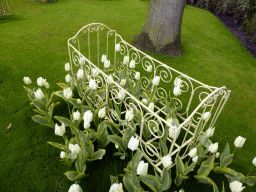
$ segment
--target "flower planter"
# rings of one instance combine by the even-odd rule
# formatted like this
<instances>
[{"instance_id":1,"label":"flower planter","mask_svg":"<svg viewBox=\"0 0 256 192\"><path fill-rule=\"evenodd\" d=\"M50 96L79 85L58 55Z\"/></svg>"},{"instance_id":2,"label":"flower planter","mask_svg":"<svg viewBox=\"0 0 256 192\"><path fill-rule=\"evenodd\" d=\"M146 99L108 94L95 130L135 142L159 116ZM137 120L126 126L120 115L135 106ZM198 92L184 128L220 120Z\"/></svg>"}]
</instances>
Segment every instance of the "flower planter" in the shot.
<instances>
[{"instance_id":1,"label":"flower planter","mask_svg":"<svg viewBox=\"0 0 256 192\"><path fill-rule=\"evenodd\" d=\"M133 128L137 128L135 135L139 138L139 146L148 162L162 173L161 160L164 152L170 154L174 163L178 155L183 159L187 156L191 144L199 140L203 140L204 130L210 127L213 127L221 112L229 96L231 91L224 87L219 87L209 86L194 79L157 60L137 49L128 43L119 35L105 25L100 23L92 23L81 28L76 35L68 40L68 46L72 75L79 76L78 71L81 67L85 71L84 81L76 82L76 85L81 94L85 95L94 105L94 107L99 107L103 102L107 102L107 112L105 119L110 120L119 125L119 131L122 135L126 131L129 118L125 117L128 110L133 110L134 120L128 125ZM94 86L89 80L92 76L97 84L97 90L104 89L106 93L95 91L95 95L88 95L83 91L83 87L90 87L92 90ZM106 59L101 55L105 55L110 62L110 66L118 67L118 73L101 61ZM166 141L165 147L161 146L162 140ZM126 78L126 82L122 81L122 75ZM136 72L140 72L139 78ZM113 78L109 78L111 73ZM154 102L154 106L149 104ZM130 57L124 59L124 56ZM144 94L141 90L145 90Z\"/></svg>"}]
</instances>

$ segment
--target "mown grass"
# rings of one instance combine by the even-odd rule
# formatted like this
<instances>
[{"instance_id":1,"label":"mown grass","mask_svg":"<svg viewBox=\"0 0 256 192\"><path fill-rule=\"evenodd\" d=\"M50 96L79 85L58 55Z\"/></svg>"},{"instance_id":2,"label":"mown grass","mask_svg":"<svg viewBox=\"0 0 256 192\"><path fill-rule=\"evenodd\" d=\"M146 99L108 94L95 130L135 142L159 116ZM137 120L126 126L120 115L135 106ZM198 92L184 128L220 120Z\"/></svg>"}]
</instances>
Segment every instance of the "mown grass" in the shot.
<instances>
[{"instance_id":1,"label":"mown grass","mask_svg":"<svg viewBox=\"0 0 256 192\"><path fill-rule=\"evenodd\" d=\"M50 92L58 90L56 83L65 81L65 74L64 65L68 60L67 39L73 36L82 26L94 22L101 22L114 29L127 41L131 43L142 28L146 18L149 2L136 0L122 1L77 0L70 1L62 0L54 4L46 4L23 0L18 0L9 2L12 15L0 17L0 122L1 126L0 143L0 191L67 191L72 183L62 174L70 169L59 162L59 151L46 143L47 141L62 142L61 138L54 135L54 130L35 123L30 117L34 114L25 90L23 88L23 76L29 76L34 83L38 77L43 76L50 84ZM215 135L212 140L219 143L220 152L228 141L232 152L234 149L233 142L236 137L240 135L247 138L244 148L236 151L235 158L231 168L246 174L252 169L252 160L256 155L256 118L254 118L256 110L256 86L255 82L256 66L256 61L250 54L213 14L207 11L192 7L186 5L183 18L182 31L183 56L176 58L172 58L160 55L153 55L153 57L190 76L204 83L215 86L224 86L233 91L216 124ZM89 176L85 178L82 184L84 191L108 191L110 186L109 174L115 175L122 173L125 162L111 156L113 148L109 146L104 159L89 165L88 172ZM199 185L192 176L184 185L185 191L212 191L211 187ZM213 180L218 184L219 190L225 178L213 175ZM255 191L256 187L246 187L245 191ZM10 123L12 123L10 130L5 130ZM56 111L61 110L61 105Z\"/></svg>"}]
</instances>

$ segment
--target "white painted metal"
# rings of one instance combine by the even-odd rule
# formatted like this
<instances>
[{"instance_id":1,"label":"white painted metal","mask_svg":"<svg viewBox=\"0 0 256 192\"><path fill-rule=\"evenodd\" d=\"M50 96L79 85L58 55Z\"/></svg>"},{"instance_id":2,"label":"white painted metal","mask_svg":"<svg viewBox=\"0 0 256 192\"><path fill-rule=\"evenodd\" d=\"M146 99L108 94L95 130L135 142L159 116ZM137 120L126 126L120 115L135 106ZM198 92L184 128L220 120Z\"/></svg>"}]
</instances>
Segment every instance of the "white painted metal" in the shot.
<instances>
[{"instance_id":1,"label":"white painted metal","mask_svg":"<svg viewBox=\"0 0 256 192\"><path fill-rule=\"evenodd\" d=\"M143 86L145 87L149 81L149 77L160 76L161 82L157 88L156 96L167 98L169 95L166 90L167 89L172 91L174 87L173 81L179 77L182 81L182 94L177 97L173 96L176 106L181 108L177 114L181 122L178 128L181 130L179 137L172 139L168 137L169 154L171 154L173 162L179 154L183 160L186 157L190 146L197 139L194 134L198 124L202 121L201 115L205 112L210 111L212 115L208 121L203 121L203 127L201 131L202 135L205 127L213 127L223 108L231 92L225 87L217 87L209 86L194 79L176 70L144 53L123 40L123 38L105 25L100 23L92 23L81 28L76 35L68 40L68 48L72 74L76 74L79 68L83 68L88 76L91 76L92 67L98 69L100 74L96 79L100 88L106 87L106 102L110 98L113 103L122 104L126 107L121 114L125 114L126 110L132 107L138 110L142 114L141 121L147 123L148 127L152 123L156 125L148 130L152 135L151 139L145 140L142 135L144 127L140 127L140 131L137 135L140 140L140 148L143 152L145 157L160 173L162 172L161 163L161 158L158 147L154 144L164 135L157 135L156 131L160 129L162 132L168 127L173 127L162 117L167 114L164 112L165 106L163 102L152 111L147 106L142 103L140 98L135 97L120 86L118 76L114 75L114 81L111 80L108 75L114 72L110 70L104 70L103 64L100 61L102 55L105 54L112 64L116 64L120 58L127 55L136 62L136 68L132 70L131 79L134 79L135 71L140 71ZM118 117L117 112L113 109L109 109L107 118L112 121L117 122L121 125L123 120ZM96 107L100 105L103 101L101 97L95 95L95 98L87 98L95 103ZM120 90L125 91L126 97L123 101L117 100L117 95ZM119 43L122 47L120 52L115 51L115 45ZM125 130L125 126L119 126L121 135ZM81 58L86 62L83 66L78 63ZM152 65L152 72L148 72L147 68ZM111 82L113 86L111 90L108 89ZM125 70L125 65L119 70ZM132 104L129 100L133 100Z\"/></svg>"}]
</instances>

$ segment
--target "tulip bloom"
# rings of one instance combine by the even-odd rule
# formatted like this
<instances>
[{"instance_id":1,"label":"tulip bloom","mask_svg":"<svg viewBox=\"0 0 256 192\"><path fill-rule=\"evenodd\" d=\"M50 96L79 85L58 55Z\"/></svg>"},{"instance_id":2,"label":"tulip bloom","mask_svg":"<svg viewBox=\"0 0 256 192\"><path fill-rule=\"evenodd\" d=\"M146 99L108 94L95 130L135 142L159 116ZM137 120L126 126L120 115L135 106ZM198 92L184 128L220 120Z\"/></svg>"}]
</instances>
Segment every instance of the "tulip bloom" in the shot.
<instances>
[{"instance_id":1,"label":"tulip bloom","mask_svg":"<svg viewBox=\"0 0 256 192\"><path fill-rule=\"evenodd\" d=\"M121 89L118 94L117 98L121 100L124 100L126 94L125 91Z\"/></svg>"},{"instance_id":2,"label":"tulip bloom","mask_svg":"<svg viewBox=\"0 0 256 192\"><path fill-rule=\"evenodd\" d=\"M83 102L79 99L77 99L77 104L81 104Z\"/></svg>"},{"instance_id":3,"label":"tulip bloom","mask_svg":"<svg viewBox=\"0 0 256 192\"><path fill-rule=\"evenodd\" d=\"M154 103L150 103L148 107L151 111L154 111Z\"/></svg>"},{"instance_id":4,"label":"tulip bloom","mask_svg":"<svg viewBox=\"0 0 256 192\"><path fill-rule=\"evenodd\" d=\"M161 77L157 76L153 79L152 83L154 86L158 86L160 81L160 78Z\"/></svg>"},{"instance_id":5,"label":"tulip bloom","mask_svg":"<svg viewBox=\"0 0 256 192\"><path fill-rule=\"evenodd\" d=\"M243 146L245 142L246 138L239 136L235 139L234 143L235 147L239 148L243 147Z\"/></svg>"},{"instance_id":6,"label":"tulip bloom","mask_svg":"<svg viewBox=\"0 0 256 192\"><path fill-rule=\"evenodd\" d=\"M75 144L69 144L69 149L72 153L77 154L78 154L81 150L78 144L73 145Z\"/></svg>"},{"instance_id":7,"label":"tulip bloom","mask_svg":"<svg viewBox=\"0 0 256 192\"><path fill-rule=\"evenodd\" d=\"M99 75L99 70L97 68L93 68L91 69L92 71L92 77L95 78Z\"/></svg>"},{"instance_id":8,"label":"tulip bloom","mask_svg":"<svg viewBox=\"0 0 256 192\"><path fill-rule=\"evenodd\" d=\"M176 96L177 96L181 95L181 91L180 86L175 86L173 90L173 94Z\"/></svg>"},{"instance_id":9,"label":"tulip bloom","mask_svg":"<svg viewBox=\"0 0 256 192\"><path fill-rule=\"evenodd\" d=\"M30 78L28 77L24 77L23 80L25 84L31 84L32 82Z\"/></svg>"},{"instance_id":10,"label":"tulip bloom","mask_svg":"<svg viewBox=\"0 0 256 192\"><path fill-rule=\"evenodd\" d=\"M77 73L77 77L78 79L82 79L84 76L84 70L83 69L79 69Z\"/></svg>"},{"instance_id":11,"label":"tulip bloom","mask_svg":"<svg viewBox=\"0 0 256 192\"><path fill-rule=\"evenodd\" d=\"M142 99L142 103L146 105L148 104L148 100L146 99Z\"/></svg>"},{"instance_id":12,"label":"tulip bloom","mask_svg":"<svg viewBox=\"0 0 256 192\"><path fill-rule=\"evenodd\" d=\"M84 121L84 129L86 129L90 127L90 123L86 121Z\"/></svg>"},{"instance_id":13,"label":"tulip bloom","mask_svg":"<svg viewBox=\"0 0 256 192\"><path fill-rule=\"evenodd\" d=\"M131 121L132 120L134 116L133 113L133 109L129 109L131 110L127 110L126 113L125 118L127 121Z\"/></svg>"},{"instance_id":14,"label":"tulip bloom","mask_svg":"<svg viewBox=\"0 0 256 192\"><path fill-rule=\"evenodd\" d=\"M196 157L197 155L197 148L196 147L192 149L191 149L188 155L192 158Z\"/></svg>"},{"instance_id":15,"label":"tulip bloom","mask_svg":"<svg viewBox=\"0 0 256 192\"><path fill-rule=\"evenodd\" d=\"M90 78L89 84L89 88L93 90L96 90L97 89L97 85L95 80L91 79Z\"/></svg>"},{"instance_id":16,"label":"tulip bloom","mask_svg":"<svg viewBox=\"0 0 256 192\"><path fill-rule=\"evenodd\" d=\"M142 161L140 161L137 167L137 174L140 175L146 175L148 171L148 163L144 163L143 159Z\"/></svg>"},{"instance_id":17,"label":"tulip bloom","mask_svg":"<svg viewBox=\"0 0 256 192\"><path fill-rule=\"evenodd\" d=\"M80 184L75 184L71 185L71 186L68 191L69 192L83 192L82 188L78 185Z\"/></svg>"},{"instance_id":18,"label":"tulip bloom","mask_svg":"<svg viewBox=\"0 0 256 192\"><path fill-rule=\"evenodd\" d=\"M126 84L126 79L122 79L120 82L120 85L123 86Z\"/></svg>"},{"instance_id":19,"label":"tulip bloom","mask_svg":"<svg viewBox=\"0 0 256 192\"><path fill-rule=\"evenodd\" d=\"M46 80L47 79L44 79L41 77L40 76L37 80L38 87L39 86L45 86Z\"/></svg>"},{"instance_id":20,"label":"tulip bloom","mask_svg":"<svg viewBox=\"0 0 256 192\"><path fill-rule=\"evenodd\" d=\"M211 114L211 112L206 112L202 114L202 119L206 121L210 118Z\"/></svg>"},{"instance_id":21,"label":"tulip bloom","mask_svg":"<svg viewBox=\"0 0 256 192\"><path fill-rule=\"evenodd\" d=\"M67 83L71 81L72 79L70 75L71 74L68 74L65 76L65 80Z\"/></svg>"},{"instance_id":22,"label":"tulip bloom","mask_svg":"<svg viewBox=\"0 0 256 192\"><path fill-rule=\"evenodd\" d=\"M104 63L105 63L106 59L107 61L107 56L106 55L102 55L101 62Z\"/></svg>"},{"instance_id":23,"label":"tulip bloom","mask_svg":"<svg viewBox=\"0 0 256 192\"><path fill-rule=\"evenodd\" d=\"M66 63L65 65L65 69L66 71L70 71L70 67L69 63Z\"/></svg>"},{"instance_id":24,"label":"tulip bloom","mask_svg":"<svg viewBox=\"0 0 256 192\"><path fill-rule=\"evenodd\" d=\"M109 68L110 66L110 60L105 60L104 64L104 68Z\"/></svg>"},{"instance_id":25,"label":"tulip bloom","mask_svg":"<svg viewBox=\"0 0 256 192\"><path fill-rule=\"evenodd\" d=\"M129 149L133 151L138 149L139 143L139 139L136 137L132 136L129 141L128 146Z\"/></svg>"},{"instance_id":26,"label":"tulip bloom","mask_svg":"<svg viewBox=\"0 0 256 192\"><path fill-rule=\"evenodd\" d=\"M66 152L65 151L61 151L60 155L60 159L61 157L62 159L66 157L66 153L65 155Z\"/></svg>"},{"instance_id":27,"label":"tulip bloom","mask_svg":"<svg viewBox=\"0 0 256 192\"><path fill-rule=\"evenodd\" d=\"M48 82L46 82L45 85L46 88L48 89L50 87Z\"/></svg>"},{"instance_id":28,"label":"tulip bloom","mask_svg":"<svg viewBox=\"0 0 256 192\"><path fill-rule=\"evenodd\" d=\"M79 64L82 65L80 66L85 65L85 58L84 57L80 57L79 62Z\"/></svg>"},{"instance_id":29,"label":"tulip bloom","mask_svg":"<svg viewBox=\"0 0 256 192\"><path fill-rule=\"evenodd\" d=\"M111 187L109 191L110 192L123 192L123 190L122 183L116 184L118 183L114 183Z\"/></svg>"},{"instance_id":30,"label":"tulip bloom","mask_svg":"<svg viewBox=\"0 0 256 192\"><path fill-rule=\"evenodd\" d=\"M170 154L169 154L166 156L162 157L161 161L165 169L166 168L167 168L173 164Z\"/></svg>"},{"instance_id":31,"label":"tulip bloom","mask_svg":"<svg viewBox=\"0 0 256 192\"><path fill-rule=\"evenodd\" d=\"M221 155L220 154L218 151L215 155L216 159L217 158Z\"/></svg>"},{"instance_id":32,"label":"tulip bloom","mask_svg":"<svg viewBox=\"0 0 256 192\"><path fill-rule=\"evenodd\" d=\"M140 79L140 72L136 72L135 75L135 79L138 80Z\"/></svg>"},{"instance_id":33,"label":"tulip bloom","mask_svg":"<svg viewBox=\"0 0 256 192\"><path fill-rule=\"evenodd\" d=\"M181 87L182 81L180 78L176 78L174 82L174 85L177 86Z\"/></svg>"},{"instance_id":34,"label":"tulip bloom","mask_svg":"<svg viewBox=\"0 0 256 192\"><path fill-rule=\"evenodd\" d=\"M216 153L218 149L218 141L217 143L211 144L208 149L208 151L210 151L212 153Z\"/></svg>"},{"instance_id":35,"label":"tulip bloom","mask_svg":"<svg viewBox=\"0 0 256 192\"><path fill-rule=\"evenodd\" d=\"M175 126L171 126L168 131L169 131L169 137L173 139L174 139L178 137L180 132L180 128L179 130L178 128L175 124Z\"/></svg>"},{"instance_id":36,"label":"tulip bloom","mask_svg":"<svg viewBox=\"0 0 256 192\"><path fill-rule=\"evenodd\" d=\"M193 163L194 162L197 162L198 160L198 156L196 156L192 158Z\"/></svg>"},{"instance_id":37,"label":"tulip bloom","mask_svg":"<svg viewBox=\"0 0 256 192\"><path fill-rule=\"evenodd\" d=\"M252 162L253 165L256 166L256 157L255 157Z\"/></svg>"},{"instance_id":38,"label":"tulip bloom","mask_svg":"<svg viewBox=\"0 0 256 192\"><path fill-rule=\"evenodd\" d=\"M132 68L135 68L135 60L131 60L129 65L131 69Z\"/></svg>"},{"instance_id":39,"label":"tulip bloom","mask_svg":"<svg viewBox=\"0 0 256 192\"><path fill-rule=\"evenodd\" d=\"M242 183L238 181L234 181L229 184L229 185L232 192L240 192L246 187L242 187Z\"/></svg>"},{"instance_id":40,"label":"tulip bloom","mask_svg":"<svg viewBox=\"0 0 256 192\"><path fill-rule=\"evenodd\" d=\"M72 98L72 91L70 87L68 87L68 88L63 90L63 94L66 99L68 99Z\"/></svg>"},{"instance_id":41,"label":"tulip bloom","mask_svg":"<svg viewBox=\"0 0 256 192\"><path fill-rule=\"evenodd\" d=\"M207 138L212 137L214 133L215 129L216 128L209 128L206 132L205 134Z\"/></svg>"},{"instance_id":42,"label":"tulip bloom","mask_svg":"<svg viewBox=\"0 0 256 192\"><path fill-rule=\"evenodd\" d=\"M107 78L107 83L109 84L113 83L111 82L114 81L112 74L111 73L108 77L110 78Z\"/></svg>"},{"instance_id":43,"label":"tulip bloom","mask_svg":"<svg viewBox=\"0 0 256 192\"><path fill-rule=\"evenodd\" d=\"M77 120L77 122L80 118L80 112L78 110L75 112L73 112L73 116L74 120Z\"/></svg>"},{"instance_id":44,"label":"tulip bloom","mask_svg":"<svg viewBox=\"0 0 256 192\"><path fill-rule=\"evenodd\" d=\"M116 44L115 46L115 50L119 52L121 49L121 48L120 44Z\"/></svg>"},{"instance_id":45,"label":"tulip bloom","mask_svg":"<svg viewBox=\"0 0 256 192\"><path fill-rule=\"evenodd\" d=\"M103 108L99 110L98 114L99 118L104 118L106 114L106 107L103 107Z\"/></svg>"},{"instance_id":46,"label":"tulip bloom","mask_svg":"<svg viewBox=\"0 0 256 192\"><path fill-rule=\"evenodd\" d=\"M129 64L129 56L124 56L123 63L124 64Z\"/></svg>"},{"instance_id":47,"label":"tulip bloom","mask_svg":"<svg viewBox=\"0 0 256 192\"><path fill-rule=\"evenodd\" d=\"M91 110L87 110L84 114L83 117L84 121L86 121L90 123L93 119L93 112L92 114Z\"/></svg>"},{"instance_id":48,"label":"tulip bloom","mask_svg":"<svg viewBox=\"0 0 256 192\"><path fill-rule=\"evenodd\" d=\"M65 127L63 123L62 124L61 126L58 126L58 124L55 124L55 134L59 136L63 136L64 135L66 131L65 132Z\"/></svg>"},{"instance_id":49,"label":"tulip bloom","mask_svg":"<svg viewBox=\"0 0 256 192\"><path fill-rule=\"evenodd\" d=\"M148 72L152 72L152 65L148 65L146 71Z\"/></svg>"},{"instance_id":50,"label":"tulip bloom","mask_svg":"<svg viewBox=\"0 0 256 192\"><path fill-rule=\"evenodd\" d=\"M34 94L36 98L41 100L42 99L45 97L41 89L40 88L35 92L34 93Z\"/></svg>"}]
</instances>

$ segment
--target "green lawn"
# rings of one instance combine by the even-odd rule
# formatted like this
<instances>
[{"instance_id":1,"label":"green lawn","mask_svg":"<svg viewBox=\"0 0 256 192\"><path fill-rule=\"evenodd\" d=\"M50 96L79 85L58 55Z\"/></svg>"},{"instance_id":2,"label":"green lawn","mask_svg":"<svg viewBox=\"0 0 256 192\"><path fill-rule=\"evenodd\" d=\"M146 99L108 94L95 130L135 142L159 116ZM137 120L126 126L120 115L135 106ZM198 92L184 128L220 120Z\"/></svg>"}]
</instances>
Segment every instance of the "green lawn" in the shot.
<instances>
[{"instance_id":1,"label":"green lawn","mask_svg":"<svg viewBox=\"0 0 256 192\"><path fill-rule=\"evenodd\" d=\"M69 61L67 45L67 40L74 35L83 26L93 22L103 23L115 30L127 41L131 43L142 28L146 18L149 2L137 0L113 1L91 0L60 0L54 4L46 4L38 2L22 0L9 1L12 16L0 16L0 122L1 126L0 143L0 191L6 192L13 191L25 192L30 191L67 191L72 183L63 174L68 168L59 162L59 150L49 145L46 141L62 142L62 138L55 136L53 130L35 123L30 117L35 114L23 86L23 77L28 75L34 83L39 76L43 76L50 84L50 92L58 90L56 83L65 81L65 75L64 64ZM233 140L240 135L247 138L243 149L237 150L231 168L246 174L253 168L252 160L256 155L256 102L256 61L242 45L214 15L207 11L186 5L184 13L182 27L182 34L183 56L176 58L172 58L160 55L152 55L158 60L204 83L219 87L224 86L233 91L216 124L215 134L212 140L219 143L220 152L224 149L226 142L229 142L232 152L234 149ZM89 177L85 178L81 185L85 191L108 191L110 186L109 175L123 174L123 169L127 162L111 156L113 148L109 145L106 155L103 159L88 166ZM189 179L184 186L185 191L201 192L212 191L212 187L204 186L197 184L196 179ZM226 178L213 175L213 179L221 190L221 183ZM256 191L256 187L246 187L245 192L251 192ZM12 127L6 131L7 126L12 122ZM60 110L65 106L59 106L56 110ZM228 183L224 183L228 191Z\"/></svg>"}]
</instances>

